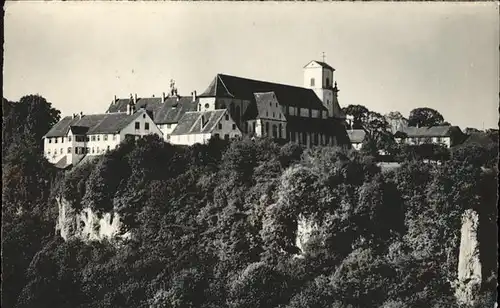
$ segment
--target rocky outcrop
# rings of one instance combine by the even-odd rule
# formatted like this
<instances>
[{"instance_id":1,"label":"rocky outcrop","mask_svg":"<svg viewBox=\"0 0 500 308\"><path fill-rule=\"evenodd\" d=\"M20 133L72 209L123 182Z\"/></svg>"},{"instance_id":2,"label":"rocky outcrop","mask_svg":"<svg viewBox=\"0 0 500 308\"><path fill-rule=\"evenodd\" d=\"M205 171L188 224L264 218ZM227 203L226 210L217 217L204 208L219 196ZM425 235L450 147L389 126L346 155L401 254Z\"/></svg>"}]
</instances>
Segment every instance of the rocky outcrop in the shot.
<instances>
[{"instance_id":1,"label":"rocky outcrop","mask_svg":"<svg viewBox=\"0 0 500 308\"><path fill-rule=\"evenodd\" d=\"M299 215L297 225L296 246L300 249L300 254L296 257L303 257L305 253L305 246L310 239L311 235L314 231L318 229L318 225L312 219L308 219L302 215Z\"/></svg>"},{"instance_id":2,"label":"rocky outcrop","mask_svg":"<svg viewBox=\"0 0 500 308\"><path fill-rule=\"evenodd\" d=\"M458 265L458 275L456 283L455 281L456 298L459 303L467 305L473 305L479 292L482 278L481 275L481 266L479 252L478 234L479 220L478 213L470 209L465 211L462 217L462 221L460 247Z\"/></svg>"},{"instance_id":3,"label":"rocky outcrop","mask_svg":"<svg viewBox=\"0 0 500 308\"><path fill-rule=\"evenodd\" d=\"M85 208L78 212L65 200L61 198L57 200L59 213L56 225L56 233L59 233L64 240L68 240L72 238L77 238L86 241L101 241L105 239L110 240L115 240L126 239L130 237L130 233L127 232L122 235L122 225L120 217L118 213L106 213L99 215L89 208Z\"/></svg>"}]
</instances>

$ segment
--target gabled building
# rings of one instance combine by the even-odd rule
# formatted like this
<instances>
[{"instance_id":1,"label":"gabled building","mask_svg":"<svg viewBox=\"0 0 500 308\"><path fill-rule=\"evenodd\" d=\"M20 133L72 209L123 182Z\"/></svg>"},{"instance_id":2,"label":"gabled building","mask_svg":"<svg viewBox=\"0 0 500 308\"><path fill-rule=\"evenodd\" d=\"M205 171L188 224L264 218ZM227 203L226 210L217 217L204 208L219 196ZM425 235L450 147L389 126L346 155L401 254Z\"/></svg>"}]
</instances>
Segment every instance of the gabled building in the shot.
<instances>
[{"instance_id":1,"label":"gabled building","mask_svg":"<svg viewBox=\"0 0 500 308\"><path fill-rule=\"evenodd\" d=\"M448 148L460 143L463 141L464 135L458 126L434 126L430 127L406 127L397 131L394 135L396 142L400 143L404 143L412 145L418 145L426 143L440 144Z\"/></svg>"},{"instance_id":2,"label":"gabled building","mask_svg":"<svg viewBox=\"0 0 500 308\"><path fill-rule=\"evenodd\" d=\"M186 112L180 120L178 124L171 134L170 142L174 144L187 145L192 145L196 143L205 144L213 137L227 140L241 137L243 135L236 124L232 119L226 109L218 109L220 110L208 111L204 111Z\"/></svg>"},{"instance_id":3,"label":"gabled building","mask_svg":"<svg viewBox=\"0 0 500 308\"><path fill-rule=\"evenodd\" d=\"M44 155L50 162L61 168L65 168L76 164L86 157L100 155L117 147L119 143L129 137L136 138L150 134L164 135L156 125L150 115L145 109L141 109L136 112L133 111L133 107L129 106L129 112L84 115L82 114L64 117L55 125L51 129L44 137Z\"/></svg>"},{"instance_id":4,"label":"gabled building","mask_svg":"<svg viewBox=\"0 0 500 308\"><path fill-rule=\"evenodd\" d=\"M355 150L360 150L362 147L363 142L366 136L366 132L362 129L350 129L346 131L348 135L352 146Z\"/></svg>"},{"instance_id":5,"label":"gabled building","mask_svg":"<svg viewBox=\"0 0 500 308\"><path fill-rule=\"evenodd\" d=\"M196 96L196 91L193 92L191 96L179 96L173 82L172 81L170 93L166 96L164 92L160 97L155 97L139 98L135 95L128 99L118 99L115 97L105 113L126 113L132 99L135 109L145 109L150 115L163 134L165 140L170 142L170 136L182 117L186 112L197 111L198 99Z\"/></svg>"}]
</instances>

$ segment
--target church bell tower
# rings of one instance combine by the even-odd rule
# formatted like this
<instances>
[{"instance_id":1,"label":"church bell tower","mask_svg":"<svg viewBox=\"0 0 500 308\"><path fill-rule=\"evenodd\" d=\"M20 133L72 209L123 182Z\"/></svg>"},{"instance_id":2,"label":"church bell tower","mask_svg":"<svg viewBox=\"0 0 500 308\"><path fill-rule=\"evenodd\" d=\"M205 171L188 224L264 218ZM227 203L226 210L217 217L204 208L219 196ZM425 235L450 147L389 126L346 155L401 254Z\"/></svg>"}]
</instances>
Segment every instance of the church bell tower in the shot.
<instances>
[{"instance_id":1,"label":"church bell tower","mask_svg":"<svg viewBox=\"0 0 500 308\"><path fill-rule=\"evenodd\" d=\"M323 103L328 112L329 117L340 117L340 107L337 100L337 96L338 90L336 82L334 84L334 73L335 69L329 65L324 60L324 53L323 56L323 61L318 61L314 60L309 62L304 68L304 82L303 86L306 88L312 89Z\"/></svg>"}]
</instances>

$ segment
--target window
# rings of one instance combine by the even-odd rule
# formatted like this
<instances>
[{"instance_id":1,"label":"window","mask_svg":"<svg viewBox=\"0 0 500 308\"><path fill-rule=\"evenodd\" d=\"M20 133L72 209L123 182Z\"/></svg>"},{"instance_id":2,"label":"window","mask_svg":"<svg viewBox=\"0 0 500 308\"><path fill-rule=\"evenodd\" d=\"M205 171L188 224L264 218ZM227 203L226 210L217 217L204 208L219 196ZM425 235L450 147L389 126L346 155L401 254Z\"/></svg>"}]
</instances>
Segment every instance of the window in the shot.
<instances>
[{"instance_id":1,"label":"window","mask_svg":"<svg viewBox=\"0 0 500 308\"><path fill-rule=\"evenodd\" d=\"M210 106L207 102L204 107L206 108L204 109L208 109Z\"/></svg>"},{"instance_id":2,"label":"window","mask_svg":"<svg viewBox=\"0 0 500 308\"><path fill-rule=\"evenodd\" d=\"M273 118L275 118L275 112L273 112Z\"/></svg>"},{"instance_id":3,"label":"window","mask_svg":"<svg viewBox=\"0 0 500 308\"><path fill-rule=\"evenodd\" d=\"M68 147L67 149L67 153L71 153L71 147Z\"/></svg>"},{"instance_id":4,"label":"window","mask_svg":"<svg viewBox=\"0 0 500 308\"><path fill-rule=\"evenodd\" d=\"M282 137L282 124L279 124L279 129L278 133L280 140Z\"/></svg>"},{"instance_id":5,"label":"window","mask_svg":"<svg viewBox=\"0 0 500 308\"><path fill-rule=\"evenodd\" d=\"M97 135L97 141L100 141L100 135Z\"/></svg>"},{"instance_id":6,"label":"window","mask_svg":"<svg viewBox=\"0 0 500 308\"><path fill-rule=\"evenodd\" d=\"M48 139L48 143L52 143L52 138L49 137ZM49 152L49 154L50 154L50 153Z\"/></svg>"},{"instance_id":7,"label":"window","mask_svg":"<svg viewBox=\"0 0 500 308\"><path fill-rule=\"evenodd\" d=\"M310 80L310 85L311 87L315 86L315 80L316 79L312 78Z\"/></svg>"},{"instance_id":8,"label":"window","mask_svg":"<svg viewBox=\"0 0 500 308\"><path fill-rule=\"evenodd\" d=\"M278 134L277 130L277 126L275 125L272 126L273 133L272 131L273 135L273 138L277 138Z\"/></svg>"},{"instance_id":9,"label":"window","mask_svg":"<svg viewBox=\"0 0 500 308\"><path fill-rule=\"evenodd\" d=\"M198 111L201 111L201 104L199 104L198 107Z\"/></svg>"},{"instance_id":10,"label":"window","mask_svg":"<svg viewBox=\"0 0 500 308\"><path fill-rule=\"evenodd\" d=\"M84 148L81 149L86 151L84 152L86 153L90 153L90 148L88 147Z\"/></svg>"},{"instance_id":11,"label":"window","mask_svg":"<svg viewBox=\"0 0 500 308\"><path fill-rule=\"evenodd\" d=\"M229 119L229 114L226 113L225 118L226 121L230 120Z\"/></svg>"},{"instance_id":12,"label":"window","mask_svg":"<svg viewBox=\"0 0 500 308\"><path fill-rule=\"evenodd\" d=\"M266 117L268 117L268 111L266 111Z\"/></svg>"},{"instance_id":13,"label":"window","mask_svg":"<svg viewBox=\"0 0 500 308\"><path fill-rule=\"evenodd\" d=\"M149 123L145 123L145 130L149 130Z\"/></svg>"},{"instance_id":14,"label":"window","mask_svg":"<svg viewBox=\"0 0 500 308\"><path fill-rule=\"evenodd\" d=\"M296 139L295 132L290 132L290 137L291 141L295 142Z\"/></svg>"},{"instance_id":15,"label":"window","mask_svg":"<svg viewBox=\"0 0 500 308\"><path fill-rule=\"evenodd\" d=\"M330 85L330 81L328 77L326 77L326 86L329 87Z\"/></svg>"},{"instance_id":16,"label":"window","mask_svg":"<svg viewBox=\"0 0 500 308\"><path fill-rule=\"evenodd\" d=\"M108 140L108 135L103 135L103 140L106 141Z\"/></svg>"},{"instance_id":17,"label":"window","mask_svg":"<svg viewBox=\"0 0 500 308\"><path fill-rule=\"evenodd\" d=\"M253 127L252 132L255 133L256 131L256 124L254 121L252 125L253 125Z\"/></svg>"},{"instance_id":18,"label":"window","mask_svg":"<svg viewBox=\"0 0 500 308\"><path fill-rule=\"evenodd\" d=\"M224 136L224 140L229 140L229 134L225 134Z\"/></svg>"},{"instance_id":19,"label":"window","mask_svg":"<svg viewBox=\"0 0 500 308\"><path fill-rule=\"evenodd\" d=\"M55 143L58 143L58 137L55 138Z\"/></svg>"},{"instance_id":20,"label":"window","mask_svg":"<svg viewBox=\"0 0 500 308\"><path fill-rule=\"evenodd\" d=\"M65 141L65 137L61 137L62 143L66 142Z\"/></svg>"},{"instance_id":21,"label":"window","mask_svg":"<svg viewBox=\"0 0 500 308\"><path fill-rule=\"evenodd\" d=\"M51 153L50 149L49 151L48 149L47 154L50 155Z\"/></svg>"},{"instance_id":22,"label":"window","mask_svg":"<svg viewBox=\"0 0 500 308\"><path fill-rule=\"evenodd\" d=\"M222 124L220 121L218 124L218 129L222 129Z\"/></svg>"},{"instance_id":23,"label":"window","mask_svg":"<svg viewBox=\"0 0 500 308\"><path fill-rule=\"evenodd\" d=\"M96 140L96 136L94 135L92 135L91 138L92 141L95 141Z\"/></svg>"},{"instance_id":24,"label":"window","mask_svg":"<svg viewBox=\"0 0 500 308\"><path fill-rule=\"evenodd\" d=\"M118 136L114 135L113 136L113 141L116 141L116 137Z\"/></svg>"},{"instance_id":25,"label":"window","mask_svg":"<svg viewBox=\"0 0 500 308\"><path fill-rule=\"evenodd\" d=\"M136 130L140 129L140 122L135 122L135 128Z\"/></svg>"},{"instance_id":26,"label":"window","mask_svg":"<svg viewBox=\"0 0 500 308\"><path fill-rule=\"evenodd\" d=\"M143 114L143 118L145 119L146 118L146 114Z\"/></svg>"},{"instance_id":27,"label":"window","mask_svg":"<svg viewBox=\"0 0 500 308\"><path fill-rule=\"evenodd\" d=\"M87 142L90 141L89 136L86 136L85 138Z\"/></svg>"},{"instance_id":28,"label":"window","mask_svg":"<svg viewBox=\"0 0 500 308\"><path fill-rule=\"evenodd\" d=\"M217 139L220 139L220 135L217 133L215 135L214 133L214 137Z\"/></svg>"},{"instance_id":29,"label":"window","mask_svg":"<svg viewBox=\"0 0 500 308\"><path fill-rule=\"evenodd\" d=\"M95 150L93 146L92 149L92 153L95 153Z\"/></svg>"},{"instance_id":30,"label":"window","mask_svg":"<svg viewBox=\"0 0 500 308\"><path fill-rule=\"evenodd\" d=\"M63 148L60 148L60 154L63 154Z\"/></svg>"},{"instance_id":31,"label":"window","mask_svg":"<svg viewBox=\"0 0 500 308\"><path fill-rule=\"evenodd\" d=\"M107 151L110 151L110 146L108 144L107 149Z\"/></svg>"},{"instance_id":32,"label":"window","mask_svg":"<svg viewBox=\"0 0 500 308\"><path fill-rule=\"evenodd\" d=\"M232 124L232 129L235 130L236 130L236 124Z\"/></svg>"},{"instance_id":33,"label":"window","mask_svg":"<svg viewBox=\"0 0 500 308\"><path fill-rule=\"evenodd\" d=\"M266 130L266 135L269 135L269 122L266 122L266 126L265 124Z\"/></svg>"},{"instance_id":34,"label":"window","mask_svg":"<svg viewBox=\"0 0 500 308\"><path fill-rule=\"evenodd\" d=\"M167 140L170 140L170 134L167 134L166 138L167 136Z\"/></svg>"},{"instance_id":35,"label":"window","mask_svg":"<svg viewBox=\"0 0 500 308\"><path fill-rule=\"evenodd\" d=\"M68 136L68 141L71 142L72 140L72 136Z\"/></svg>"}]
</instances>

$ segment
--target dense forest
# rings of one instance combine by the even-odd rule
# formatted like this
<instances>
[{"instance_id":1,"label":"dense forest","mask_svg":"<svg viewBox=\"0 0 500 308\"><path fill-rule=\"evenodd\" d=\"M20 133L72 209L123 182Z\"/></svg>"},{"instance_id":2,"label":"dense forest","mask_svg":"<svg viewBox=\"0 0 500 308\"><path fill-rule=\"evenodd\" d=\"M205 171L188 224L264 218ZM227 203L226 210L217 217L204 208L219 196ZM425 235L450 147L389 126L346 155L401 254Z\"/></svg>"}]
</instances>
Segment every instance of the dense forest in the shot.
<instances>
[{"instance_id":1,"label":"dense forest","mask_svg":"<svg viewBox=\"0 0 500 308\"><path fill-rule=\"evenodd\" d=\"M208 144L188 147L173 146L154 136L124 142L117 149L68 171L57 170L43 157L41 138L60 117L60 113L40 96L25 96L18 102L2 101L2 307L226 307L230 308L369 307L399 308L408 307L457 307L452 283L457 277L461 219L465 210L472 209L480 213L479 242L483 283L477 293L476 307L492 307L496 299L497 275L497 172L498 141L489 147L473 146L460 148L439 164L425 161L419 155L402 155L400 168L382 171L372 153L332 147L305 149L295 144L279 144L267 139L225 141L213 140ZM90 208L97 213L119 212L129 238L120 240L84 241L74 238L65 241L55 230L58 213L57 200L63 198L75 209ZM315 225L308 241L301 248L295 244L300 220L309 221Z\"/></svg>"}]
</instances>

